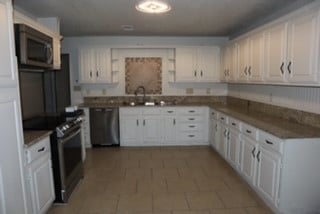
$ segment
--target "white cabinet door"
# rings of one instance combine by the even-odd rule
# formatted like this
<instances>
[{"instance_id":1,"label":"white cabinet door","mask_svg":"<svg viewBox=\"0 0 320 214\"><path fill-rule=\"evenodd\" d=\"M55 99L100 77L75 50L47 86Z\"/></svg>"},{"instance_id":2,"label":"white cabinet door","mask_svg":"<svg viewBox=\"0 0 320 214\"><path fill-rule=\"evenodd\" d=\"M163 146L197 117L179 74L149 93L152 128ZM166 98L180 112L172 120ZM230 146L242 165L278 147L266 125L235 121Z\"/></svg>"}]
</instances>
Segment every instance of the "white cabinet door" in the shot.
<instances>
[{"instance_id":1,"label":"white cabinet door","mask_svg":"<svg viewBox=\"0 0 320 214\"><path fill-rule=\"evenodd\" d=\"M265 52L265 70L266 80L269 82L283 82L285 77L287 45L288 22L277 25L271 28L266 31Z\"/></svg>"},{"instance_id":2,"label":"white cabinet door","mask_svg":"<svg viewBox=\"0 0 320 214\"><path fill-rule=\"evenodd\" d=\"M197 76L199 81L202 82L217 82L219 81L220 57L220 48L218 47L200 47L199 49L198 47L197 62L198 67L197 72Z\"/></svg>"},{"instance_id":3,"label":"white cabinet door","mask_svg":"<svg viewBox=\"0 0 320 214\"><path fill-rule=\"evenodd\" d=\"M102 49L95 49L95 69L96 67L95 73L96 79L96 83L110 83L111 81L111 52L109 48L104 48Z\"/></svg>"},{"instance_id":4,"label":"white cabinet door","mask_svg":"<svg viewBox=\"0 0 320 214\"><path fill-rule=\"evenodd\" d=\"M254 184L254 179L255 174L256 162L255 158L257 153L257 142L245 136L242 136L242 142L241 147L242 145L241 153L242 151L241 158L241 172L247 181L253 184Z\"/></svg>"},{"instance_id":5,"label":"white cabinet door","mask_svg":"<svg viewBox=\"0 0 320 214\"><path fill-rule=\"evenodd\" d=\"M159 145L160 140L161 142L162 130L162 123L160 115L145 115L147 116L143 116L142 122L143 144L147 146L152 145Z\"/></svg>"},{"instance_id":6,"label":"white cabinet door","mask_svg":"<svg viewBox=\"0 0 320 214\"><path fill-rule=\"evenodd\" d=\"M240 163L239 159L240 155L240 132L234 129L231 129L230 127L229 134L229 144L228 159L232 166L236 169L240 168L239 167L239 163Z\"/></svg>"},{"instance_id":7,"label":"white cabinet door","mask_svg":"<svg viewBox=\"0 0 320 214\"><path fill-rule=\"evenodd\" d=\"M177 136L176 130L177 120L175 116L164 116L163 121L163 141L164 141L163 144L166 145L175 145L176 143L176 134Z\"/></svg>"},{"instance_id":8,"label":"white cabinet door","mask_svg":"<svg viewBox=\"0 0 320 214\"><path fill-rule=\"evenodd\" d=\"M176 48L176 81L179 82L195 82L199 74L196 67L197 65L197 58L195 50L195 48Z\"/></svg>"},{"instance_id":9,"label":"white cabinet door","mask_svg":"<svg viewBox=\"0 0 320 214\"><path fill-rule=\"evenodd\" d=\"M264 33L257 33L249 38L249 48L250 46L249 55L249 64L248 73L250 82L259 82L263 80L264 64L264 42L265 38Z\"/></svg>"},{"instance_id":10,"label":"white cabinet door","mask_svg":"<svg viewBox=\"0 0 320 214\"><path fill-rule=\"evenodd\" d=\"M84 48L79 50L79 54L80 78L80 83L91 83L95 82L95 74L94 61L93 61L94 59L93 54L94 56L93 50L88 48Z\"/></svg>"},{"instance_id":11,"label":"white cabinet door","mask_svg":"<svg viewBox=\"0 0 320 214\"><path fill-rule=\"evenodd\" d=\"M123 115L125 116L121 116L120 123L120 135L121 145L130 146L142 145L141 138L141 131L142 121L140 121L140 119L139 115Z\"/></svg>"},{"instance_id":12,"label":"white cabinet door","mask_svg":"<svg viewBox=\"0 0 320 214\"><path fill-rule=\"evenodd\" d=\"M291 20L289 26L289 36L288 59L286 67L286 72L288 72L288 82L309 83L318 82L319 74L318 75L319 65L319 12L316 12L312 12Z\"/></svg>"},{"instance_id":13,"label":"white cabinet door","mask_svg":"<svg viewBox=\"0 0 320 214\"><path fill-rule=\"evenodd\" d=\"M16 67L16 62L14 44L14 36L12 27L13 23L12 18L12 12L11 1L0 0L0 24L1 28L0 35L0 57L1 61L0 66L0 87L3 87L13 85L17 85L16 72L15 73Z\"/></svg>"},{"instance_id":14,"label":"white cabinet door","mask_svg":"<svg viewBox=\"0 0 320 214\"><path fill-rule=\"evenodd\" d=\"M275 204L278 196L279 181L280 171L281 157L279 154L269 151L263 147L260 147L258 152L257 155L258 166L257 171L257 184L256 184L259 191L271 202Z\"/></svg>"},{"instance_id":15,"label":"white cabinet door","mask_svg":"<svg viewBox=\"0 0 320 214\"><path fill-rule=\"evenodd\" d=\"M220 137L220 132L221 128L219 123L216 119L214 122L214 126L212 131L213 135L213 144L214 148L218 151L218 148L220 148L220 142L221 144Z\"/></svg>"},{"instance_id":16,"label":"white cabinet door","mask_svg":"<svg viewBox=\"0 0 320 214\"><path fill-rule=\"evenodd\" d=\"M55 198L54 186L53 181L53 177L51 165L51 161L49 153L48 154L48 155L38 160L34 163L31 166L29 170L31 171L32 175L33 194L34 202L33 206L35 213L45 213L50 207Z\"/></svg>"},{"instance_id":17,"label":"white cabinet door","mask_svg":"<svg viewBox=\"0 0 320 214\"><path fill-rule=\"evenodd\" d=\"M228 135L229 131L227 126L221 123L219 123L220 127L220 133L219 137L220 141L219 148L218 150L221 155L226 159L227 159L228 155Z\"/></svg>"},{"instance_id":18,"label":"white cabinet door","mask_svg":"<svg viewBox=\"0 0 320 214\"><path fill-rule=\"evenodd\" d=\"M238 73L237 77L238 81L245 81L248 79L249 61L249 40L246 38L237 43L238 45L239 50L238 54L239 64Z\"/></svg>"}]
</instances>

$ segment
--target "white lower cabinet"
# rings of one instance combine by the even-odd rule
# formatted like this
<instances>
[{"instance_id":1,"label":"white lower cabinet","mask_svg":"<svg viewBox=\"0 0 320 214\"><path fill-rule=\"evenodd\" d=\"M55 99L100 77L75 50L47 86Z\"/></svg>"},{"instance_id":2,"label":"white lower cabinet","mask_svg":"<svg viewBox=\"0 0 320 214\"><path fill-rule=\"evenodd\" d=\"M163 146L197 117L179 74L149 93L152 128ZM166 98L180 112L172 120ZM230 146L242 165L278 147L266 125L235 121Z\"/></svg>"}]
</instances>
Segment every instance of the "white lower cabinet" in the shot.
<instances>
[{"instance_id":1,"label":"white lower cabinet","mask_svg":"<svg viewBox=\"0 0 320 214\"><path fill-rule=\"evenodd\" d=\"M29 213L40 214L46 213L51 206L55 198L54 186L53 179L51 158L50 147L50 143L49 136L30 147L25 150L26 156L26 183L27 205Z\"/></svg>"},{"instance_id":2,"label":"white lower cabinet","mask_svg":"<svg viewBox=\"0 0 320 214\"><path fill-rule=\"evenodd\" d=\"M320 170L316 170L319 164L320 158L318 154L320 150L320 138L302 139L280 139L274 136L242 122L234 120L230 117L226 115L217 113L224 116L218 118L221 129L218 133L222 136L217 145L224 145L226 128L229 132L228 145L228 157L226 160L236 169L237 164L240 166L239 173L256 192L267 205L276 213L292 214L311 213L320 213L320 205L319 201L320 195L319 181L320 175ZM221 152L224 157L224 146L218 146L216 150ZM228 126L221 121L228 120ZM238 153L239 159L236 158Z\"/></svg>"},{"instance_id":3,"label":"white lower cabinet","mask_svg":"<svg viewBox=\"0 0 320 214\"><path fill-rule=\"evenodd\" d=\"M159 107L122 107L120 110L120 145L125 146L151 146L174 145L208 145L208 108L206 107Z\"/></svg>"},{"instance_id":4,"label":"white lower cabinet","mask_svg":"<svg viewBox=\"0 0 320 214\"><path fill-rule=\"evenodd\" d=\"M258 142L246 136L242 136L242 140L241 145L242 149L241 150L241 173L246 180L251 183L254 184L255 175L256 167L256 153L258 145Z\"/></svg>"},{"instance_id":5,"label":"white lower cabinet","mask_svg":"<svg viewBox=\"0 0 320 214\"><path fill-rule=\"evenodd\" d=\"M281 155L277 153L267 149L262 146L260 146L257 155L256 160L257 158L257 175L256 186L258 190L259 191L270 201L276 204L277 202L277 196L279 184L280 171L281 159Z\"/></svg>"},{"instance_id":6,"label":"white lower cabinet","mask_svg":"<svg viewBox=\"0 0 320 214\"><path fill-rule=\"evenodd\" d=\"M218 151L221 155L223 158L227 159L228 153L228 143L229 131L227 125L226 125L221 122L219 122L220 129L220 133L219 137L220 141L218 149Z\"/></svg>"}]
</instances>

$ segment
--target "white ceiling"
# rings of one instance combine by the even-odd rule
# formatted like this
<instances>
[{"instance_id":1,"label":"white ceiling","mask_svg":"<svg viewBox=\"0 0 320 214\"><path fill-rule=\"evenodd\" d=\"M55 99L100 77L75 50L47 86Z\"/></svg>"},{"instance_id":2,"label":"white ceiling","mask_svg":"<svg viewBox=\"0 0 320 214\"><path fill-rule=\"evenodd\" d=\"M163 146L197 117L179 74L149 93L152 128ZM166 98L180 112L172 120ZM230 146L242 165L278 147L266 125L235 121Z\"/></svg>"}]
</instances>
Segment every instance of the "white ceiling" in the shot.
<instances>
[{"instance_id":1,"label":"white ceiling","mask_svg":"<svg viewBox=\"0 0 320 214\"><path fill-rule=\"evenodd\" d=\"M154 35L161 36L228 36L240 31L245 28L266 18L274 13L299 2L299 6L314 0L166 0L171 4L172 9L169 13L160 15L144 14L135 10L135 5L138 0L40 0L14 0L14 5L37 17L56 17L60 18L61 32L63 36L82 36L105 35L127 35L150 36ZM123 31L120 25L134 25L134 31Z\"/></svg>"}]
</instances>

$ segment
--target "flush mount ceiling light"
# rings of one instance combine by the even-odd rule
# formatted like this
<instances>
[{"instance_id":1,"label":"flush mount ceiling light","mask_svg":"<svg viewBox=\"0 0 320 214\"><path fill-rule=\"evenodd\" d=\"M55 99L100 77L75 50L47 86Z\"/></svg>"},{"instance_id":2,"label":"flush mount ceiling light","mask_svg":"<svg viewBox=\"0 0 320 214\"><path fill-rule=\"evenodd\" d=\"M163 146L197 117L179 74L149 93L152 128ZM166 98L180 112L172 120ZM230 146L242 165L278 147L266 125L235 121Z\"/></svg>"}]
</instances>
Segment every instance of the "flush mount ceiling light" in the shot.
<instances>
[{"instance_id":1,"label":"flush mount ceiling light","mask_svg":"<svg viewBox=\"0 0 320 214\"><path fill-rule=\"evenodd\" d=\"M167 12L171 10L171 6L167 3L163 1L159 0L143 0L139 2L136 5L136 9L141 12L148 13L154 13L158 14L159 13L163 13Z\"/></svg>"}]
</instances>

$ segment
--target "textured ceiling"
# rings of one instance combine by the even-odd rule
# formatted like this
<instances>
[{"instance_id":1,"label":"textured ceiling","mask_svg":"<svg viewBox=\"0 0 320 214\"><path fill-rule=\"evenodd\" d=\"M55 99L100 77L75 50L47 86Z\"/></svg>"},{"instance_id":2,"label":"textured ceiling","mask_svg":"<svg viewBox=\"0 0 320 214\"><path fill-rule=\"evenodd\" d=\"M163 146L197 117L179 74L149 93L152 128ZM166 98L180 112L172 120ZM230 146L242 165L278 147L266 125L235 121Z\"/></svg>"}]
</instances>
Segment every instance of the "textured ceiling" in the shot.
<instances>
[{"instance_id":1,"label":"textured ceiling","mask_svg":"<svg viewBox=\"0 0 320 214\"><path fill-rule=\"evenodd\" d=\"M60 18L61 32L63 36L82 36L105 35L128 35L149 36L153 35L162 36L229 36L263 19L272 14L297 2L309 2L313 0L166 0L172 5L172 10L168 13L159 15L144 14L135 10L135 5L138 0L40 0L14 0L14 5L37 17L56 17ZM134 31L123 31L121 25L133 25Z\"/></svg>"}]
</instances>

